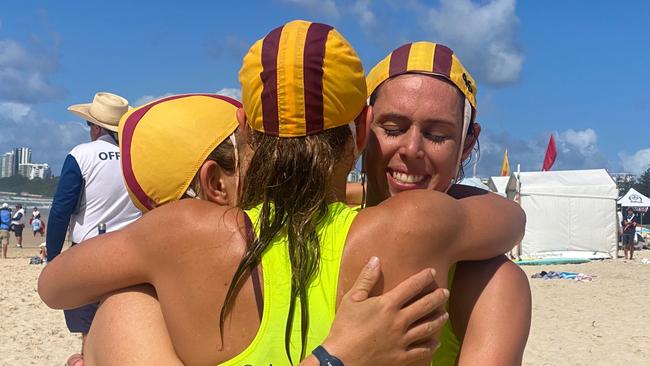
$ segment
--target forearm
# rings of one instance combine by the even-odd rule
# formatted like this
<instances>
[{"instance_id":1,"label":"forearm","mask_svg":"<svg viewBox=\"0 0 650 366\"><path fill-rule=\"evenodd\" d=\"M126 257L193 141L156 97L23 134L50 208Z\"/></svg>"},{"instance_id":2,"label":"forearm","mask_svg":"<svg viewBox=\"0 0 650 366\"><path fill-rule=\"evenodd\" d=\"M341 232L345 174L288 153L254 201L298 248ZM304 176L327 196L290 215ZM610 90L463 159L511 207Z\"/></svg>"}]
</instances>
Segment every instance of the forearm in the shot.
<instances>
[{"instance_id":1,"label":"forearm","mask_svg":"<svg viewBox=\"0 0 650 366\"><path fill-rule=\"evenodd\" d=\"M463 229L458 237L457 244L452 249L454 253L453 257L458 261L463 260L482 260L492 258L507 252L523 238L525 227L526 217L524 212L518 204L494 194L468 197L458 200L463 214Z\"/></svg>"},{"instance_id":2,"label":"forearm","mask_svg":"<svg viewBox=\"0 0 650 366\"><path fill-rule=\"evenodd\" d=\"M57 309L67 309L76 307L99 300L109 293L119 289L150 282L147 276L147 265L143 262L138 245L129 245L128 233L122 230L90 239L65 251L47 265L41 273L38 283L38 291L41 298L49 307Z\"/></svg>"}]
</instances>

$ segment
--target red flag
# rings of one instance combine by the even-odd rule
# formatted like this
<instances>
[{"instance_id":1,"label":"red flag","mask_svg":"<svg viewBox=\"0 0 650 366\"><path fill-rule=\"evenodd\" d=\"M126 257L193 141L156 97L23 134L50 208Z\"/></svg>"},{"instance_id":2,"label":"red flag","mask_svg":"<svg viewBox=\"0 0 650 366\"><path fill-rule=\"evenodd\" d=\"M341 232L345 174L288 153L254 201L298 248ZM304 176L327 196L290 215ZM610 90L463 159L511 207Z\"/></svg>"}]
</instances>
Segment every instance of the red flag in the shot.
<instances>
[{"instance_id":1,"label":"red flag","mask_svg":"<svg viewBox=\"0 0 650 366\"><path fill-rule=\"evenodd\" d=\"M553 134L551 134L546 153L544 159L542 170L542 171L546 171L550 170L555 161L557 154L554 137Z\"/></svg>"}]
</instances>

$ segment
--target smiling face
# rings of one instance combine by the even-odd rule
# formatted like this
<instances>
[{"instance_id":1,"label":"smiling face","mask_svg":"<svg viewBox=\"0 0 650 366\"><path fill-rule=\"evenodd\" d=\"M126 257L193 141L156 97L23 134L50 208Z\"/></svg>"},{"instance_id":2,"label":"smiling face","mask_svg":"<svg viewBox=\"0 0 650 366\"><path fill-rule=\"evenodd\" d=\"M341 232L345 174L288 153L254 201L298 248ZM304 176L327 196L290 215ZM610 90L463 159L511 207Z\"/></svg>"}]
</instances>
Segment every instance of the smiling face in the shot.
<instances>
[{"instance_id":1,"label":"smiling face","mask_svg":"<svg viewBox=\"0 0 650 366\"><path fill-rule=\"evenodd\" d=\"M382 86L373 105L373 121L366 151L366 168L368 176L368 204L373 205L402 191L414 189L446 190L456 174L463 118L464 99L458 90L451 84L438 78L426 75L406 74L386 81ZM470 138L465 145L467 156L471 151L475 138Z\"/></svg>"}]
</instances>

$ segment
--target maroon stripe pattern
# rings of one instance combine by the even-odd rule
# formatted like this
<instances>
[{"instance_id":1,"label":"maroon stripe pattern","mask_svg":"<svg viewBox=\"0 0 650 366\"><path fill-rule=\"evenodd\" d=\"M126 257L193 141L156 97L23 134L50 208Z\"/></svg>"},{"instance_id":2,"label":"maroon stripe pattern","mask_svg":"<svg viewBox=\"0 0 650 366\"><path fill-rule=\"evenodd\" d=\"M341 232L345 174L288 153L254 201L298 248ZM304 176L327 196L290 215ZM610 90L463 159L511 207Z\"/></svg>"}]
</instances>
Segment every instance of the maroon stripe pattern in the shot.
<instances>
[{"instance_id":1,"label":"maroon stripe pattern","mask_svg":"<svg viewBox=\"0 0 650 366\"><path fill-rule=\"evenodd\" d=\"M283 27L278 27L272 31L264 38L262 46L261 58L263 69L260 75L263 83L263 89L261 94L262 104L262 120L265 133L277 136L279 132L278 95L277 90L277 62L279 45Z\"/></svg>"},{"instance_id":2,"label":"maroon stripe pattern","mask_svg":"<svg viewBox=\"0 0 650 366\"><path fill-rule=\"evenodd\" d=\"M435 47L433 65L433 73L444 75L447 77L450 77L451 68L452 64L452 59L453 51L447 47L438 43Z\"/></svg>"},{"instance_id":3,"label":"maroon stripe pattern","mask_svg":"<svg viewBox=\"0 0 650 366\"><path fill-rule=\"evenodd\" d=\"M329 31L334 28L328 25L320 23L312 23L308 29L305 43L303 65L304 89L306 129L306 134L308 135L322 131L324 128L323 85L323 65L325 54L326 43Z\"/></svg>"},{"instance_id":4,"label":"maroon stripe pattern","mask_svg":"<svg viewBox=\"0 0 650 366\"><path fill-rule=\"evenodd\" d=\"M409 52L410 54L411 43L402 46L398 48L391 53L389 68L389 77L406 72L407 71Z\"/></svg>"},{"instance_id":5,"label":"maroon stripe pattern","mask_svg":"<svg viewBox=\"0 0 650 366\"><path fill-rule=\"evenodd\" d=\"M205 96L223 100L239 108L242 106L240 102L234 99L228 97L215 94L184 94L182 95L176 95L161 99L137 110L128 117L122 130L121 157L122 172L126 183L130 190L141 204L143 206L150 210L154 208L156 203L147 195L139 184L133 170L131 149L133 137L138 124L148 111L156 105L166 101L193 96Z\"/></svg>"}]
</instances>

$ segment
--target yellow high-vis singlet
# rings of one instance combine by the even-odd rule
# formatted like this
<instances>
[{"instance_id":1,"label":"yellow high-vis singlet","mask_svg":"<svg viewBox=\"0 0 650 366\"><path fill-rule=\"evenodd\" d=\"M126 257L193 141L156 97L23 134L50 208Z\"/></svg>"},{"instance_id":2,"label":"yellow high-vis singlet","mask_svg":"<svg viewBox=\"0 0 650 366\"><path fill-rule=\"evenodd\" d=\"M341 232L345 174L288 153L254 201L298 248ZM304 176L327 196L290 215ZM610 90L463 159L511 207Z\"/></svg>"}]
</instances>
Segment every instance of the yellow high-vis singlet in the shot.
<instances>
[{"instance_id":1,"label":"yellow high-vis singlet","mask_svg":"<svg viewBox=\"0 0 650 366\"><path fill-rule=\"evenodd\" d=\"M288 240L286 232L284 234L273 239L262 255L263 291L263 301L264 305L261 323L257 333L250 345L240 354L220 365L231 365L274 366L291 365L285 350L285 329L289 312L291 281L291 267L287 250ZM335 315L340 264L348 232L357 212L347 207L344 203L337 202L329 205L327 213L322 223L316 228L320 247L320 259L318 271L309 284L307 291L309 323L306 342L305 354L309 355L313 349L322 343L328 334ZM297 298L291 332L290 347L293 363L298 364L301 351L301 325L300 302ZM260 206L246 211L258 236L258 222Z\"/></svg>"},{"instance_id":2,"label":"yellow high-vis singlet","mask_svg":"<svg viewBox=\"0 0 650 366\"><path fill-rule=\"evenodd\" d=\"M460 351L461 344L453 330L450 320L446 320L439 337L440 347L435 353L431 365L434 366L452 366L456 364ZM448 273L448 289L451 291L455 274L456 264L454 264L450 269ZM448 308L448 302L446 306Z\"/></svg>"}]
</instances>

